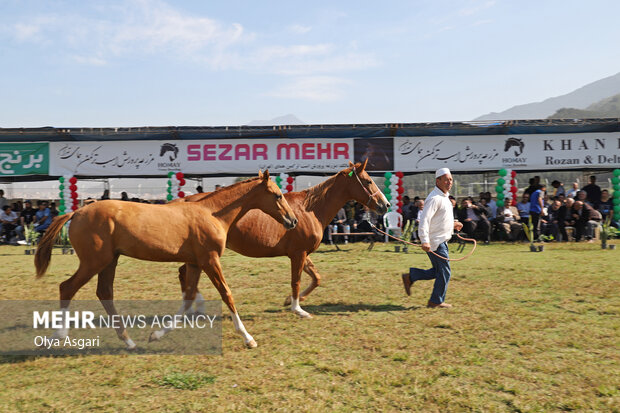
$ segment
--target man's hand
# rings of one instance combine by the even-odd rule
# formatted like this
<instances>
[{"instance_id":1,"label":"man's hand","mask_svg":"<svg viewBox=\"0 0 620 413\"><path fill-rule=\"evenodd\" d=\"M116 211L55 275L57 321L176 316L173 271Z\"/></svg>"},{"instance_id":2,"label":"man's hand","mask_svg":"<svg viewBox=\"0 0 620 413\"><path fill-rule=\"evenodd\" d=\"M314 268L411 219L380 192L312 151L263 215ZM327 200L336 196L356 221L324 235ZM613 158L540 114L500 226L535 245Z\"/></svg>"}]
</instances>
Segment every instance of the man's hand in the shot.
<instances>
[{"instance_id":1,"label":"man's hand","mask_svg":"<svg viewBox=\"0 0 620 413\"><path fill-rule=\"evenodd\" d=\"M423 243L422 242L421 247L425 252L430 252L431 250L430 244L428 243Z\"/></svg>"},{"instance_id":2,"label":"man's hand","mask_svg":"<svg viewBox=\"0 0 620 413\"><path fill-rule=\"evenodd\" d=\"M461 222L457 221L455 221L454 224L454 230L458 232L459 231L463 228L463 224Z\"/></svg>"}]
</instances>

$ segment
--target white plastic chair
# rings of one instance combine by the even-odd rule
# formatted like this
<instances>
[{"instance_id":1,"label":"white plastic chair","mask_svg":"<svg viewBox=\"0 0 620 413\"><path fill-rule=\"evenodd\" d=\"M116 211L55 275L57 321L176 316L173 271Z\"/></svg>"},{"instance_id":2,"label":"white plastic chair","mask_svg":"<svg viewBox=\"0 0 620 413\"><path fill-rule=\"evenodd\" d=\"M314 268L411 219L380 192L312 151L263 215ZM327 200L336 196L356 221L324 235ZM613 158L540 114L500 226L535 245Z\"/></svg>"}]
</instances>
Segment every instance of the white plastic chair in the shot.
<instances>
[{"instance_id":1,"label":"white plastic chair","mask_svg":"<svg viewBox=\"0 0 620 413\"><path fill-rule=\"evenodd\" d=\"M401 214L395 211L390 211L384 215L383 220L384 225L386 230L385 232L390 234L396 237L400 237L402 233L403 218ZM385 242L388 242L388 237L386 234L385 238Z\"/></svg>"}]
</instances>

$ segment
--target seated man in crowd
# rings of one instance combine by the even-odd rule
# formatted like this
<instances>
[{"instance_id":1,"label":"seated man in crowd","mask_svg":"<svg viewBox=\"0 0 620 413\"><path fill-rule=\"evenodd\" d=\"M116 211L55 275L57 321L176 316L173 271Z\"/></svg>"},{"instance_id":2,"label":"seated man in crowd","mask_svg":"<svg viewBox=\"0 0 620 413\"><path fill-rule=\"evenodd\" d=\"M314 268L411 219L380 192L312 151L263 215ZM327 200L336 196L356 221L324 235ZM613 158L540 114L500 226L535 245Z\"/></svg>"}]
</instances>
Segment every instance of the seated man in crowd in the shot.
<instances>
[{"instance_id":1,"label":"seated man in crowd","mask_svg":"<svg viewBox=\"0 0 620 413\"><path fill-rule=\"evenodd\" d=\"M523 230L522 225L520 222L520 217L517 208L511 205L512 200L509 198L505 198L503 207L498 207L496 222L498 226L508 237L512 241L516 241Z\"/></svg>"},{"instance_id":2,"label":"seated man in crowd","mask_svg":"<svg viewBox=\"0 0 620 413\"><path fill-rule=\"evenodd\" d=\"M566 192L566 197L575 199L577 195L577 192L579 192L579 183L577 182L573 182L572 187L572 188L567 191Z\"/></svg>"},{"instance_id":3,"label":"seated man in crowd","mask_svg":"<svg viewBox=\"0 0 620 413\"><path fill-rule=\"evenodd\" d=\"M328 227L328 239L330 244L332 244L334 240L332 238L332 233L336 232L341 233L345 233L345 226L347 223L347 217L346 212L344 208L340 208L336 215L332 220L331 224ZM348 237L344 235L344 242L348 244Z\"/></svg>"},{"instance_id":4,"label":"seated man in crowd","mask_svg":"<svg viewBox=\"0 0 620 413\"><path fill-rule=\"evenodd\" d=\"M489 208L490 213L487 218L492 221L493 220L497 217L497 205L495 200L493 200L490 192L484 192L484 196L481 199L480 203L483 203L482 199L484 198L485 205Z\"/></svg>"},{"instance_id":5,"label":"seated man in crowd","mask_svg":"<svg viewBox=\"0 0 620 413\"><path fill-rule=\"evenodd\" d=\"M46 201L39 200L37 204L38 206L38 210L35 215L34 221L35 226L34 230L41 233L46 231L52 221L52 217Z\"/></svg>"},{"instance_id":6,"label":"seated man in crowd","mask_svg":"<svg viewBox=\"0 0 620 413\"><path fill-rule=\"evenodd\" d=\"M576 195L575 201L580 201L584 203L586 203L592 207L594 207L594 206L589 200L588 202L587 193L583 190L581 190L577 192L577 197Z\"/></svg>"},{"instance_id":7,"label":"seated man in crowd","mask_svg":"<svg viewBox=\"0 0 620 413\"><path fill-rule=\"evenodd\" d=\"M524 192L521 202L517 202L517 208L520 218L521 223L523 223L528 224L529 220L529 216L530 200L529 194L525 193Z\"/></svg>"},{"instance_id":8,"label":"seated man in crowd","mask_svg":"<svg viewBox=\"0 0 620 413\"><path fill-rule=\"evenodd\" d=\"M412 233L414 239L419 239L418 231L420 220L421 217L423 212L425 201L426 200L419 199L416 203L417 210L417 214L414 218L414 230L413 235Z\"/></svg>"},{"instance_id":9,"label":"seated man in crowd","mask_svg":"<svg viewBox=\"0 0 620 413\"><path fill-rule=\"evenodd\" d=\"M25 201L25 206L20 215L20 220L19 225L16 230L19 240L18 242L25 240L24 234L24 230L26 226L30 225L32 223L37 211L32 207L32 203L29 199Z\"/></svg>"},{"instance_id":10,"label":"seated man in crowd","mask_svg":"<svg viewBox=\"0 0 620 413\"><path fill-rule=\"evenodd\" d=\"M551 235L555 240L559 242L567 240L567 236L565 226L566 206L562 205L561 200L555 199L547 211L547 215L545 218L546 224L543 233L545 235Z\"/></svg>"},{"instance_id":11,"label":"seated man in crowd","mask_svg":"<svg viewBox=\"0 0 620 413\"><path fill-rule=\"evenodd\" d=\"M563 182L557 181L559 180L554 180L551 185L553 186L552 196L556 196L565 195L566 192L562 183Z\"/></svg>"},{"instance_id":12,"label":"seated man in crowd","mask_svg":"<svg viewBox=\"0 0 620 413\"><path fill-rule=\"evenodd\" d=\"M0 213L0 224L2 225L2 229L0 231L0 236L3 236L5 238L6 242L10 242L14 235L14 231L17 226L18 222L18 216L12 209L10 205L5 205Z\"/></svg>"},{"instance_id":13,"label":"seated man in crowd","mask_svg":"<svg viewBox=\"0 0 620 413\"><path fill-rule=\"evenodd\" d=\"M585 235L585 240L591 241L594 236L594 231L601 220L601 214L588 204L581 201L575 201L572 209L575 229L576 233L575 237L576 241L580 241L581 237Z\"/></svg>"},{"instance_id":14,"label":"seated man in crowd","mask_svg":"<svg viewBox=\"0 0 620 413\"><path fill-rule=\"evenodd\" d=\"M596 208L601 214L604 221L611 212L613 216L613 201L610 196L609 191L605 189L601 191L601 200Z\"/></svg>"},{"instance_id":15,"label":"seated man in crowd","mask_svg":"<svg viewBox=\"0 0 620 413\"><path fill-rule=\"evenodd\" d=\"M458 219L463 225L463 231L471 238L473 238L477 230L482 233L481 238L487 245L490 241L491 231L491 226L487 217L490 213L487 208L487 207L481 204L474 204L470 198L465 198L462 202L461 208L458 213Z\"/></svg>"}]
</instances>

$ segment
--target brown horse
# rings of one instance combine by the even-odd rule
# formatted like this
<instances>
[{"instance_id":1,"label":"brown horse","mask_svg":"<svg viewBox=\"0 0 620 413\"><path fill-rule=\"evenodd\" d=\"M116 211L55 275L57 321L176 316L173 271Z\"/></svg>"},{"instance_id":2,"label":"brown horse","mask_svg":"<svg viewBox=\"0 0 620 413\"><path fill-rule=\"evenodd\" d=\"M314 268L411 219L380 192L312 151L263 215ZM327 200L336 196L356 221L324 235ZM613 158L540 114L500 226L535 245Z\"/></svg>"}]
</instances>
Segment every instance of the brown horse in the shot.
<instances>
[{"instance_id":1,"label":"brown horse","mask_svg":"<svg viewBox=\"0 0 620 413\"><path fill-rule=\"evenodd\" d=\"M300 192L291 192L284 195L300 221L294 230L285 231L278 227L272 219L260 211L251 211L230 228L227 247L245 256L256 257L288 256L291 261L291 277L292 295L285 300L285 305L291 304L291 311L303 318L311 316L298 304L320 284L320 275L308 256L319 247L325 228L348 200L355 200L384 214L390 204L365 170L367 162L353 164L320 184ZM303 269L312 279L311 284L299 295L301 273ZM187 284L187 266L179 267L179 275L182 291L185 291ZM199 201L207 194L196 194L184 199L185 202ZM198 293L197 306L201 305L202 295Z\"/></svg>"},{"instance_id":2,"label":"brown horse","mask_svg":"<svg viewBox=\"0 0 620 413\"><path fill-rule=\"evenodd\" d=\"M98 274L97 295L109 315L117 314L113 302L113 284L117 262L120 254L143 260L186 263L186 288L184 292L184 309L189 308L195 297L201 269L207 274L230 310L236 331L243 336L245 344L249 347L256 347L256 342L247 332L238 315L231 292L222 273L220 258L224 250L229 229L251 209L259 209L274 218L274 227L292 229L297 225L297 218L276 184L271 181L267 171L256 178L247 180L209 194L198 202L155 205L108 200L94 203L69 214L63 215L54 220L38 245L35 257L37 277L43 276L49 264L54 240L65 223L70 220L69 235L73 246L80 261L78 269L72 277L60 284L60 295L61 309L67 312L70 301L78 290L96 274ZM125 329L121 326L116 332L131 350L136 345L129 337ZM65 338L68 332L65 328L54 332L55 338Z\"/></svg>"}]
</instances>

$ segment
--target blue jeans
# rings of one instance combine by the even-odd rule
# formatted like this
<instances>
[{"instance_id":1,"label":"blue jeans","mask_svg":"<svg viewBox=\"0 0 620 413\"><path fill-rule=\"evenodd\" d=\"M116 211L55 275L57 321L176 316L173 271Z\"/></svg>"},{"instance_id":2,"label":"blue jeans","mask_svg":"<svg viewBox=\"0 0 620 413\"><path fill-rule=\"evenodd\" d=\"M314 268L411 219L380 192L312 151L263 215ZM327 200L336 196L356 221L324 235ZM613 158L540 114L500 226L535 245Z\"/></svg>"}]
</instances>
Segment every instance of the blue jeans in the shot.
<instances>
[{"instance_id":1,"label":"blue jeans","mask_svg":"<svg viewBox=\"0 0 620 413\"><path fill-rule=\"evenodd\" d=\"M409 275L411 282L414 282L420 280L429 280L434 279L435 281L430 301L435 304L440 304L444 302L448 284L451 276L450 263L449 261L442 259L429 252L427 252L433 266L432 268L425 270L411 267ZM447 242L444 243L440 244L435 252L442 257L449 258Z\"/></svg>"}]
</instances>

